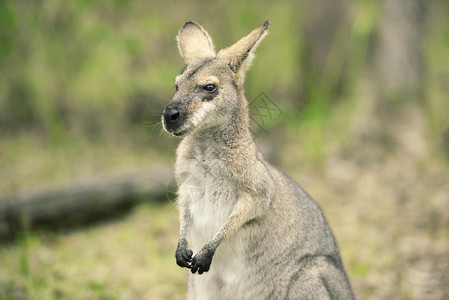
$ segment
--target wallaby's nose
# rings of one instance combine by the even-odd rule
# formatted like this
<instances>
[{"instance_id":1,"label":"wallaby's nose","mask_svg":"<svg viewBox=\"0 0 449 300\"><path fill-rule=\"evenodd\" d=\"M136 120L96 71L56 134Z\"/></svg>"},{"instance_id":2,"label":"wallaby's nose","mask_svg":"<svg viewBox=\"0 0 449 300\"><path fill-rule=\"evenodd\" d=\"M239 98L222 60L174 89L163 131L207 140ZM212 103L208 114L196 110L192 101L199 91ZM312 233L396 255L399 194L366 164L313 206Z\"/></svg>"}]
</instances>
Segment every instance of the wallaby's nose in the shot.
<instances>
[{"instance_id":1,"label":"wallaby's nose","mask_svg":"<svg viewBox=\"0 0 449 300\"><path fill-rule=\"evenodd\" d=\"M176 122L179 119L180 115L181 115L179 110L175 108L169 107L167 107L164 111L163 113L165 121L168 124Z\"/></svg>"}]
</instances>

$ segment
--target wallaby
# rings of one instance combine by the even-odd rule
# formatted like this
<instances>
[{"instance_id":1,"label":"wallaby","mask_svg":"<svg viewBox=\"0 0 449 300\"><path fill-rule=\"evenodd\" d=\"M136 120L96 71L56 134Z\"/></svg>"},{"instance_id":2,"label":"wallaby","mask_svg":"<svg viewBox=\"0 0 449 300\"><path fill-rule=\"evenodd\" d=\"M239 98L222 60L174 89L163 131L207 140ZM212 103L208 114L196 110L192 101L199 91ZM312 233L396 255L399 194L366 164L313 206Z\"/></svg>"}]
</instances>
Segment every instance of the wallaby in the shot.
<instances>
[{"instance_id":1,"label":"wallaby","mask_svg":"<svg viewBox=\"0 0 449 300\"><path fill-rule=\"evenodd\" d=\"M267 21L233 45L216 53L209 35L201 26L194 22L186 22L177 35L178 49L187 67L176 78L176 91L172 100L163 112L162 121L164 129L175 136L184 137L178 146L175 174L178 185L178 195L177 202L180 214L180 237L175 256L178 265L190 269L186 299L354 299L351 288L333 235L318 204L297 184L285 174L265 162L252 139L248 106L243 87L245 73L251 62L255 48L267 33L271 22Z\"/></svg>"}]
</instances>

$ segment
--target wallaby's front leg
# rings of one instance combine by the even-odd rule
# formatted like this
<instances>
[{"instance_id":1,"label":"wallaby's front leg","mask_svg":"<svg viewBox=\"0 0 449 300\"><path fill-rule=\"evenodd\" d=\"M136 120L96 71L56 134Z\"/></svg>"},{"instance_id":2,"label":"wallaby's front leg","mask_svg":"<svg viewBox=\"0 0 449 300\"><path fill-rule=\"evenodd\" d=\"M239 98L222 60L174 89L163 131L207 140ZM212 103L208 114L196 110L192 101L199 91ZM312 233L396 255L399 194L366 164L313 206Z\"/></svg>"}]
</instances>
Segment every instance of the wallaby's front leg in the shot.
<instances>
[{"instance_id":1,"label":"wallaby's front leg","mask_svg":"<svg viewBox=\"0 0 449 300\"><path fill-rule=\"evenodd\" d=\"M213 256L217 248L223 240L228 238L234 234L247 222L263 214L268 206L263 204L269 202L262 199L257 199L257 203L252 196L244 192L240 197L232 212L222 227L204 247L193 258L191 264L191 272L194 273L198 270L198 274L209 271ZM259 200L263 203L258 203Z\"/></svg>"},{"instance_id":2,"label":"wallaby's front leg","mask_svg":"<svg viewBox=\"0 0 449 300\"><path fill-rule=\"evenodd\" d=\"M180 207L180 235L177 248L175 255L177 264L181 267L191 268L192 257L193 253L189 248L187 239L187 235L188 229L190 225L190 214L189 210L185 207Z\"/></svg>"}]
</instances>

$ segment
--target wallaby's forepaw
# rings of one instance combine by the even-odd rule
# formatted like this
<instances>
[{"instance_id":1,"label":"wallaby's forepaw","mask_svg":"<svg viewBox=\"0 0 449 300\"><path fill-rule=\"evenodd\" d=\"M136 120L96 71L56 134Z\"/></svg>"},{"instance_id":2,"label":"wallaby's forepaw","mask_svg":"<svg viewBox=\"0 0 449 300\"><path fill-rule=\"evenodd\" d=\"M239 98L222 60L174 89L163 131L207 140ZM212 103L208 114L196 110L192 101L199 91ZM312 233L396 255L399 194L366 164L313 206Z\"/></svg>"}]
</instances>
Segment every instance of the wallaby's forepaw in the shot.
<instances>
[{"instance_id":1,"label":"wallaby's forepaw","mask_svg":"<svg viewBox=\"0 0 449 300\"><path fill-rule=\"evenodd\" d=\"M209 250L202 249L198 254L197 254L193 257L191 265L191 272L194 273L198 270L198 274L209 271L210 266L212 261L213 254L214 253Z\"/></svg>"},{"instance_id":2,"label":"wallaby's forepaw","mask_svg":"<svg viewBox=\"0 0 449 300\"><path fill-rule=\"evenodd\" d=\"M193 254L192 250L186 249L178 249L175 254L177 264L181 267L191 268L192 256Z\"/></svg>"}]
</instances>

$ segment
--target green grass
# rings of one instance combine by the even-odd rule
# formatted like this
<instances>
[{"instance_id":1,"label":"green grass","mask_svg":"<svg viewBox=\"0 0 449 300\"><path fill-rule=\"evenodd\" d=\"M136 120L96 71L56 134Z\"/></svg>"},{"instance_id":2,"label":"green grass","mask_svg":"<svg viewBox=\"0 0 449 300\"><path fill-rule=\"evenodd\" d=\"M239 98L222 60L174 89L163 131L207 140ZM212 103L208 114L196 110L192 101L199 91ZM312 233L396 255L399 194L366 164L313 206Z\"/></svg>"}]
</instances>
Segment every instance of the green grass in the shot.
<instances>
[{"instance_id":1,"label":"green grass","mask_svg":"<svg viewBox=\"0 0 449 300\"><path fill-rule=\"evenodd\" d=\"M55 233L47 231L25 232L14 244L1 246L0 251L0 299L180 299L184 298L186 271L177 267L174 258L178 229L176 208L170 203L166 204L144 204L137 207L129 214L117 220L113 220L81 229Z\"/></svg>"}]
</instances>

